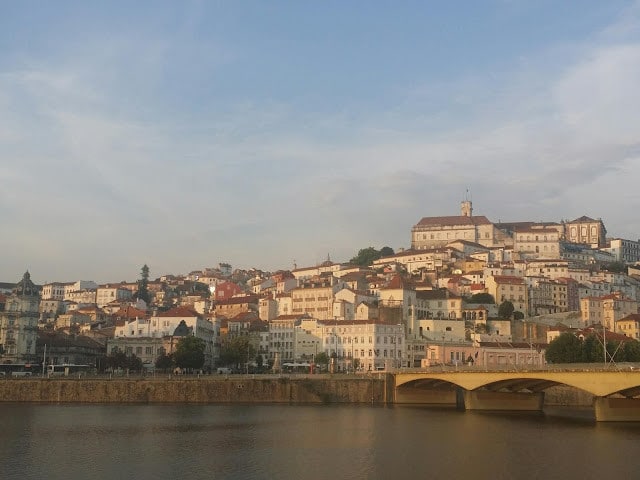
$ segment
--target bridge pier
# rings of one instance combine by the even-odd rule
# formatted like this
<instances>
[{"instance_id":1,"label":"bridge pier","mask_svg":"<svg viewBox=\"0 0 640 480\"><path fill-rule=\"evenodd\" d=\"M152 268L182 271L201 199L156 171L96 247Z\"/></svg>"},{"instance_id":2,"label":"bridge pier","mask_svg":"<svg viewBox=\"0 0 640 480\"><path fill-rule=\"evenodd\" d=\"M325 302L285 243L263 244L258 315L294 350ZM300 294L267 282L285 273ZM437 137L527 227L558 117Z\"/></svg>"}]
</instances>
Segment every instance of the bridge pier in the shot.
<instances>
[{"instance_id":1,"label":"bridge pier","mask_svg":"<svg viewBox=\"0 0 640 480\"><path fill-rule=\"evenodd\" d=\"M594 403L595 417L596 421L601 421L605 422L616 421L635 422L640 421L640 398L622 398L594 397Z\"/></svg>"},{"instance_id":2,"label":"bridge pier","mask_svg":"<svg viewBox=\"0 0 640 480\"><path fill-rule=\"evenodd\" d=\"M544 393L502 392L498 392L483 390L475 390L471 391L465 390L463 393L465 410L492 411L542 411L544 400Z\"/></svg>"},{"instance_id":3,"label":"bridge pier","mask_svg":"<svg viewBox=\"0 0 640 480\"><path fill-rule=\"evenodd\" d=\"M456 406L456 390L438 390L416 389L405 389L396 389L394 404L416 404L443 407L452 407Z\"/></svg>"}]
</instances>

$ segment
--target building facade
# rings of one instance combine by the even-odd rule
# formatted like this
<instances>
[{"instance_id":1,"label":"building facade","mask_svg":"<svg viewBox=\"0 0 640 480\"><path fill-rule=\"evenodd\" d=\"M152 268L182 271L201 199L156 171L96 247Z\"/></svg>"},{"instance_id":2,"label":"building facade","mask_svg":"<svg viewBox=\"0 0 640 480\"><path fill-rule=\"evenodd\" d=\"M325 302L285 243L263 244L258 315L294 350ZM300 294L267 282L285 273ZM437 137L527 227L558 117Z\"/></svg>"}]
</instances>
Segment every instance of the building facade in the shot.
<instances>
[{"instance_id":1,"label":"building facade","mask_svg":"<svg viewBox=\"0 0 640 480\"><path fill-rule=\"evenodd\" d=\"M586 216L582 216L572 221L565 223L565 239L572 243L588 244L592 248L600 248L606 246L606 229L601 219L594 219Z\"/></svg>"},{"instance_id":2,"label":"building facade","mask_svg":"<svg viewBox=\"0 0 640 480\"><path fill-rule=\"evenodd\" d=\"M11 294L6 300L4 312L0 313L0 363L28 363L36 360L36 347L38 328L40 294L39 290L31 280L29 272L26 272L21 281L17 283Z\"/></svg>"}]
</instances>

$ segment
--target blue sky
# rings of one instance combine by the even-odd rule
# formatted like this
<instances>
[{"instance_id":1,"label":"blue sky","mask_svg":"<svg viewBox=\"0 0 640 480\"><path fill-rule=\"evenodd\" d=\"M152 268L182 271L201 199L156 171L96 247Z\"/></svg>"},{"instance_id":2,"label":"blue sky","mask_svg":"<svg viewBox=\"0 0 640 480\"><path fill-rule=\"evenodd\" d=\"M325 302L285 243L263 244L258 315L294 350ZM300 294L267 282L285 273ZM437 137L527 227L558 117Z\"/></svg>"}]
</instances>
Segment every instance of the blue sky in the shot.
<instances>
[{"instance_id":1,"label":"blue sky","mask_svg":"<svg viewBox=\"0 0 640 480\"><path fill-rule=\"evenodd\" d=\"M411 226L424 216L456 215L467 187L474 201L474 212L495 221L558 221L586 215L603 218L610 235L637 240L640 236L640 90L640 3L633 1L482 1L330 2L274 1L0 2L0 155L1 281L17 281L27 268L36 282L92 279L101 282L136 279L142 264L149 264L152 277L198 269L226 260L235 267L273 269L312 265L327 258L346 261L363 246L409 247Z\"/></svg>"}]
</instances>

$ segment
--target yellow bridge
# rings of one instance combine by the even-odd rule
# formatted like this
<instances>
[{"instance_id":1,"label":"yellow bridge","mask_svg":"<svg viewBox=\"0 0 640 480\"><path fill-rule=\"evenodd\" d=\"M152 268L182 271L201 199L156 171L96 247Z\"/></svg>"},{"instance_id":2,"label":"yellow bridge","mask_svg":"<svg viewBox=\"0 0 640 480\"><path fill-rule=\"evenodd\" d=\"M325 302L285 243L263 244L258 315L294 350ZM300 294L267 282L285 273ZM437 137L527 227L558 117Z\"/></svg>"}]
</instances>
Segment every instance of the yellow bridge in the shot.
<instances>
[{"instance_id":1,"label":"yellow bridge","mask_svg":"<svg viewBox=\"0 0 640 480\"><path fill-rule=\"evenodd\" d=\"M564 369L560 370L498 371L465 370L457 371L407 371L393 372L394 388L394 403L415 403L445 405L452 405L469 410L542 410L544 403L544 391L554 386L567 386L584 391L593 396L593 403L596 421L640 421L640 370L627 367L619 370L580 370Z\"/></svg>"}]
</instances>

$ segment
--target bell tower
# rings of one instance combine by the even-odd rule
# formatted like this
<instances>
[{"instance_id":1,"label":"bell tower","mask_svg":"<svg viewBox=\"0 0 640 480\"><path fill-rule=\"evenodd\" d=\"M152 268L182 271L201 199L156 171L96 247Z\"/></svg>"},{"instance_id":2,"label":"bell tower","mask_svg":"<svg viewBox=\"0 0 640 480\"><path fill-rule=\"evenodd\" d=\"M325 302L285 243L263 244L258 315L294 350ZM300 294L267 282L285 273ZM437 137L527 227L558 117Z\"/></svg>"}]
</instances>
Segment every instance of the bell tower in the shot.
<instances>
[{"instance_id":1,"label":"bell tower","mask_svg":"<svg viewBox=\"0 0 640 480\"><path fill-rule=\"evenodd\" d=\"M472 207L472 202L470 196L469 191L467 188L465 196L462 202L461 203L461 216L467 217L471 217L473 208Z\"/></svg>"}]
</instances>

